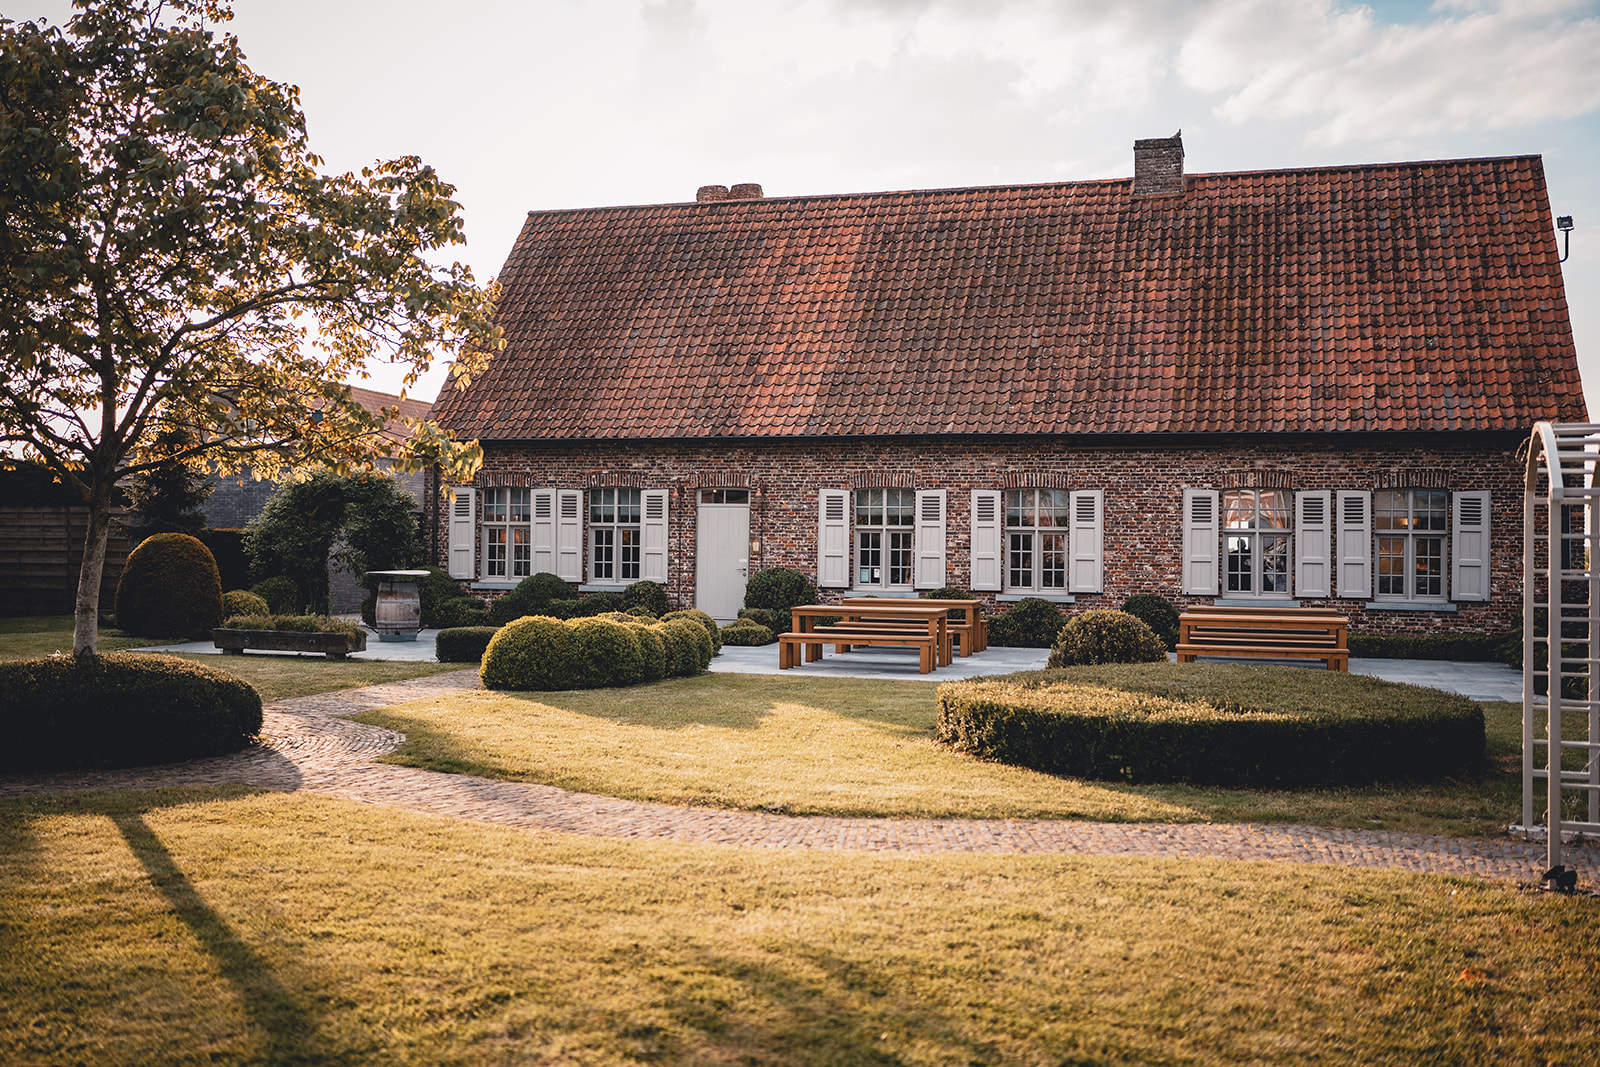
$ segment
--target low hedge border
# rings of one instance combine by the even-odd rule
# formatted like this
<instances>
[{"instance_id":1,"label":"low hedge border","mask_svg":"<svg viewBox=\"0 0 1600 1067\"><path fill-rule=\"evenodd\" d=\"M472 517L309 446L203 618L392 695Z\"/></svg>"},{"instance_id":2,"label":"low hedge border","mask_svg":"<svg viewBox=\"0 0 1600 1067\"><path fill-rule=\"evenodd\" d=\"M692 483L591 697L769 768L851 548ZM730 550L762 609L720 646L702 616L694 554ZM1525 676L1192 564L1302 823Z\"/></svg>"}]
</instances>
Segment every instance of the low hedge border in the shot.
<instances>
[{"instance_id":1,"label":"low hedge border","mask_svg":"<svg viewBox=\"0 0 1600 1067\"><path fill-rule=\"evenodd\" d=\"M480 663L488 646L498 629L492 626L471 626L442 629L436 636L436 659L442 663Z\"/></svg>"},{"instance_id":2,"label":"low hedge border","mask_svg":"<svg viewBox=\"0 0 1600 1067\"><path fill-rule=\"evenodd\" d=\"M936 738L953 749L979 758L1028 767L1046 773L1105 780L1287 788L1393 780L1424 780L1480 771L1484 760L1483 708L1462 696L1360 676L1287 668L1232 665L1149 663L1044 670L940 685Z\"/></svg>"},{"instance_id":3,"label":"low hedge border","mask_svg":"<svg viewBox=\"0 0 1600 1067\"><path fill-rule=\"evenodd\" d=\"M562 620L546 616L522 616L493 633L481 658L480 678L487 689L542 691L626 686L667 677L692 676L706 669L714 655L711 632L692 616L703 614L693 611L657 623L621 613Z\"/></svg>"},{"instance_id":4,"label":"low hedge border","mask_svg":"<svg viewBox=\"0 0 1600 1067\"><path fill-rule=\"evenodd\" d=\"M1521 651L1521 634L1519 630L1500 634L1436 634L1426 635L1349 633L1348 647L1351 657L1423 660L1447 660L1469 662L1510 662L1508 641L1519 658Z\"/></svg>"},{"instance_id":5,"label":"low hedge border","mask_svg":"<svg viewBox=\"0 0 1600 1067\"><path fill-rule=\"evenodd\" d=\"M142 653L111 653L79 660L67 655L0 663L0 755L0 770L45 770L136 766L170 762L239 751L257 738L262 724L262 701L253 687L229 673L174 657Z\"/></svg>"}]
</instances>

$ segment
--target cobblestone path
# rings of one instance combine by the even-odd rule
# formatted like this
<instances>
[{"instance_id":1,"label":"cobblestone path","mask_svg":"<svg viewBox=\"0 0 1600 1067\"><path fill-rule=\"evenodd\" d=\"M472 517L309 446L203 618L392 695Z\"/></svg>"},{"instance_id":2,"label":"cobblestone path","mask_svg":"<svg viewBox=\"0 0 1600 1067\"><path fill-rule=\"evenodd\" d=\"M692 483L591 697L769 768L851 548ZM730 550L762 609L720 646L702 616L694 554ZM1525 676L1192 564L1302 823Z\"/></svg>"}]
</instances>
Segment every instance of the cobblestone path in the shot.
<instances>
[{"instance_id":1,"label":"cobblestone path","mask_svg":"<svg viewBox=\"0 0 1600 1067\"><path fill-rule=\"evenodd\" d=\"M262 742L239 754L165 766L103 772L0 776L0 796L232 783L286 791L299 790L453 818L601 837L766 848L795 848L914 853L957 852L1003 854L1124 855L1296 862L1466 875L1532 884L1544 868L1544 846L1534 842L1271 824L1118 824L1061 820L910 819L807 817L635 802L541 786L385 765L374 760L402 744L403 735L340 717L477 684L476 671L460 672L278 702L267 706ZM1582 883L1592 887L1600 873L1600 848L1587 845L1567 849L1567 864L1580 870Z\"/></svg>"}]
</instances>

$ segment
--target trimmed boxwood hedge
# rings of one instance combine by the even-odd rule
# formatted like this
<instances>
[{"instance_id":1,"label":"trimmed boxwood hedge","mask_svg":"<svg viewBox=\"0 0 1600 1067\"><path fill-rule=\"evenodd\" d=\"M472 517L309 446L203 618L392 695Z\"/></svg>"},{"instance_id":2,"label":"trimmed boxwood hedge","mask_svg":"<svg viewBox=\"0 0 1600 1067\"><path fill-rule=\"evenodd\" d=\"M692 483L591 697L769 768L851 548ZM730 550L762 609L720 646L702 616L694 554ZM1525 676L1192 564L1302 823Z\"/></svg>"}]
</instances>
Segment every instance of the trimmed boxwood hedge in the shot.
<instances>
[{"instance_id":1,"label":"trimmed boxwood hedge","mask_svg":"<svg viewBox=\"0 0 1600 1067\"><path fill-rule=\"evenodd\" d=\"M680 619L689 620L697 624L705 630L710 639L713 657L720 653L722 645L720 628L713 618L707 613L698 609L683 609L678 611L670 612L661 617L661 621L666 622Z\"/></svg>"},{"instance_id":2,"label":"trimmed boxwood hedge","mask_svg":"<svg viewBox=\"0 0 1600 1067\"><path fill-rule=\"evenodd\" d=\"M1047 663L1050 669L1092 664L1166 662L1166 648L1155 631L1141 620L1126 612L1103 609L1095 609L1073 615L1059 633Z\"/></svg>"},{"instance_id":3,"label":"trimmed boxwood hedge","mask_svg":"<svg viewBox=\"0 0 1600 1067\"><path fill-rule=\"evenodd\" d=\"M708 666L712 655L710 638L703 627L688 617L658 623L617 612L610 617L593 616L565 621L545 616L526 616L496 630L482 655L481 679L486 688L501 690L558 690L623 686L664 678L698 674Z\"/></svg>"},{"instance_id":4,"label":"trimmed boxwood hedge","mask_svg":"<svg viewBox=\"0 0 1600 1067\"><path fill-rule=\"evenodd\" d=\"M269 615L272 609L265 599L254 593L241 589L235 589L224 593L222 598L223 614L224 618L241 615Z\"/></svg>"},{"instance_id":5,"label":"trimmed boxwood hedge","mask_svg":"<svg viewBox=\"0 0 1600 1067\"><path fill-rule=\"evenodd\" d=\"M776 639L771 629L750 619L741 619L722 627L720 634L723 645L742 646L761 646L773 643Z\"/></svg>"},{"instance_id":6,"label":"trimmed boxwood hedge","mask_svg":"<svg viewBox=\"0 0 1600 1067\"><path fill-rule=\"evenodd\" d=\"M1512 664L1520 669L1521 633L1520 629L1511 632L1494 634L1377 634L1349 633L1348 647L1351 657L1478 662L1512 662L1512 648L1517 662Z\"/></svg>"},{"instance_id":7,"label":"trimmed boxwood hedge","mask_svg":"<svg viewBox=\"0 0 1600 1067\"><path fill-rule=\"evenodd\" d=\"M497 632L497 628L490 626L468 626L442 629L436 636L436 659L442 663L480 663L491 640Z\"/></svg>"},{"instance_id":8,"label":"trimmed boxwood hedge","mask_svg":"<svg viewBox=\"0 0 1600 1067\"><path fill-rule=\"evenodd\" d=\"M0 664L0 771L133 766L170 762L237 751L256 739L262 726L262 701L252 686L224 671L168 656L126 652L90 657L52 656Z\"/></svg>"},{"instance_id":9,"label":"trimmed boxwood hedge","mask_svg":"<svg viewBox=\"0 0 1600 1067\"><path fill-rule=\"evenodd\" d=\"M116 590L115 608L118 627L130 635L154 637L207 634L223 619L222 588L215 560L203 543L188 534L162 533L146 538L130 553Z\"/></svg>"},{"instance_id":10,"label":"trimmed boxwood hedge","mask_svg":"<svg viewBox=\"0 0 1600 1067\"><path fill-rule=\"evenodd\" d=\"M1282 667L1152 663L1045 670L940 685L936 737L951 748L980 758L1028 767L1048 773L1098 779L1285 788L1407 779L1424 780L1479 771L1485 762L1483 709L1463 696L1361 676Z\"/></svg>"},{"instance_id":11,"label":"trimmed boxwood hedge","mask_svg":"<svg viewBox=\"0 0 1600 1067\"><path fill-rule=\"evenodd\" d=\"M1035 597L1024 597L1003 613L990 617L988 624L989 644L998 647L1020 647L1051 648L1068 619L1054 603Z\"/></svg>"}]
</instances>

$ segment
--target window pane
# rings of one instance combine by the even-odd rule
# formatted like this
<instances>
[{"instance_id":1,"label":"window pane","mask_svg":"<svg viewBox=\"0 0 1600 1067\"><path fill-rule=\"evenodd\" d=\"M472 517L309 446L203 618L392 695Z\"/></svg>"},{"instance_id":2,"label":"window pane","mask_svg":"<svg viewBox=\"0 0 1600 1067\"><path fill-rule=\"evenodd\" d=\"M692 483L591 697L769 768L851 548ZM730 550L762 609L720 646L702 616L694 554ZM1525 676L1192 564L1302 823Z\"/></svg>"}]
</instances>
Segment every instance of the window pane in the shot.
<instances>
[{"instance_id":1,"label":"window pane","mask_svg":"<svg viewBox=\"0 0 1600 1067\"><path fill-rule=\"evenodd\" d=\"M1227 553L1227 588L1229 592L1253 592L1253 560L1254 538L1248 535L1226 537Z\"/></svg>"},{"instance_id":2,"label":"window pane","mask_svg":"<svg viewBox=\"0 0 1600 1067\"><path fill-rule=\"evenodd\" d=\"M1011 533L1008 539L1008 583L1012 588L1033 589L1033 535L1029 533Z\"/></svg>"},{"instance_id":3,"label":"window pane","mask_svg":"<svg viewBox=\"0 0 1600 1067\"><path fill-rule=\"evenodd\" d=\"M1447 493L1440 490L1419 490L1414 492L1413 528L1418 530L1443 531L1447 529Z\"/></svg>"},{"instance_id":4,"label":"window pane","mask_svg":"<svg viewBox=\"0 0 1600 1067\"><path fill-rule=\"evenodd\" d=\"M509 490L510 496L509 521L514 522L526 523L530 521L531 515L531 490L524 488L518 488Z\"/></svg>"},{"instance_id":5,"label":"window pane","mask_svg":"<svg viewBox=\"0 0 1600 1067\"><path fill-rule=\"evenodd\" d=\"M1405 555L1406 537L1378 537L1378 593L1382 595L1406 596Z\"/></svg>"},{"instance_id":6,"label":"window pane","mask_svg":"<svg viewBox=\"0 0 1600 1067\"><path fill-rule=\"evenodd\" d=\"M485 575L492 577L506 577L506 539L507 531L504 526L486 529L485 562Z\"/></svg>"},{"instance_id":7,"label":"window pane","mask_svg":"<svg viewBox=\"0 0 1600 1067\"><path fill-rule=\"evenodd\" d=\"M886 493L886 505L885 524L892 526L910 526L914 525L915 505L915 489L888 489Z\"/></svg>"},{"instance_id":8,"label":"window pane","mask_svg":"<svg viewBox=\"0 0 1600 1067\"><path fill-rule=\"evenodd\" d=\"M1263 536L1261 540L1261 573L1260 590L1264 593L1289 593L1288 569L1289 565L1289 538L1285 536Z\"/></svg>"},{"instance_id":9,"label":"window pane","mask_svg":"<svg viewBox=\"0 0 1600 1067\"><path fill-rule=\"evenodd\" d=\"M1290 494L1285 490L1266 489L1258 491L1258 527L1277 530L1288 530L1291 524L1292 506Z\"/></svg>"},{"instance_id":10,"label":"window pane","mask_svg":"<svg viewBox=\"0 0 1600 1067\"><path fill-rule=\"evenodd\" d=\"M858 531L858 584L863 585L881 584L881 543L882 533L878 531L864 531Z\"/></svg>"},{"instance_id":11,"label":"window pane","mask_svg":"<svg viewBox=\"0 0 1600 1067\"><path fill-rule=\"evenodd\" d=\"M1040 587L1044 589L1066 589L1066 557L1067 535L1058 533L1049 533L1040 535Z\"/></svg>"},{"instance_id":12,"label":"window pane","mask_svg":"<svg viewBox=\"0 0 1600 1067\"><path fill-rule=\"evenodd\" d=\"M1031 527L1035 525L1034 512L1034 495L1032 490L1007 490L1006 501L1007 508L1006 523L1007 527Z\"/></svg>"},{"instance_id":13,"label":"window pane","mask_svg":"<svg viewBox=\"0 0 1600 1067\"><path fill-rule=\"evenodd\" d=\"M506 522L506 490L492 488L483 490L483 522Z\"/></svg>"},{"instance_id":14,"label":"window pane","mask_svg":"<svg viewBox=\"0 0 1600 1067\"><path fill-rule=\"evenodd\" d=\"M1408 495L1405 491L1381 490L1375 493L1374 516L1375 528L1379 530L1403 530L1408 528Z\"/></svg>"},{"instance_id":15,"label":"window pane","mask_svg":"<svg viewBox=\"0 0 1600 1067\"><path fill-rule=\"evenodd\" d=\"M510 527L512 542L512 577L528 577L531 573L531 547L529 539L530 529L526 526Z\"/></svg>"},{"instance_id":16,"label":"window pane","mask_svg":"<svg viewBox=\"0 0 1600 1067\"><path fill-rule=\"evenodd\" d=\"M1066 527L1070 525L1070 491L1062 489L1046 489L1038 491L1038 524L1041 528L1048 527Z\"/></svg>"},{"instance_id":17,"label":"window pane","mask_svg":"<svg viewBox=\"0 0 1600 1067\"><path fill-rule=\"evenodd\" d=\"M607 528L597 528L591 531L594 564L593 575L594 580L611 579L615 578L615 553L614 530Z\"/></svg>"},{"instance_id":18,"label":"window pane","mask_svg":"<svg viewBox=\"0 0 1600 1067\"><path fill-rule=\"evenodd\" d=\"M857 512L856 521L858 525L877 526L883 525L883 513L884 491L880 489L864 489L858 491L856 495Z\"/></svg>"},{"instance_id":19,"label":"window pane","mask_svg":"<svg viewBox=\"0 0 1600 1067\"><path fill-rule=\"evenodd\" d=\"M890 552L888 584L893 585L909 585L912 581L912 532L899 530L889 532L890 544Z\"/></svg>"},{"instance_id":20,"label":"window pane","mask_svg":"<svg viewBox=\"0 0 1600 1067\"><path fill-rule=\"evenodd\" d=\"M1250 490L1233 490L1223 493L1224 527L1230 529L1247 529L1252 527L1255 517L1254 491Z\"/></svg>"},{"instance_id":21,"label":"window pane","mask_svg":"<svg viewBox=\"0 0 1600 1067\"><path fill-rule=\"evenodd\" d=\"M1415 596L1423 598L1435 598L1443 595L1443 573L1444 541L1443 537L1417 537L1414 542L1414 552Z\"/></svg>"},{"instance_id":22,"label":"window pane","mask_svg":"<svg viewBox=\"0 0 1600 1067\"><path fill-rule=\"evenodd\" d=\"M621 548L619 565L621 581L638 581L641 575L641 535L638 528L623 528L618 530Z\"/></svg>"},{"instance_id":23,"label":"window pane","mask_svg":"<svg viewBox=\"0 0 1600 1067\"><path fill-rule=\"evenodd\" d=\"M641 520L641 490L636 488L617 490L617 523L639 524Z\"/></svg>"},{"instance_id":24,"label":"window pane","mask_svg":"<svg viewBox=\"0 0 1600 1067\"><path fill-rule=\"evenodd\" d=\"M590 492L591 513L590 518L590 523L615 523L615 489L595 489Z\"/></svg>"}]
</instances>

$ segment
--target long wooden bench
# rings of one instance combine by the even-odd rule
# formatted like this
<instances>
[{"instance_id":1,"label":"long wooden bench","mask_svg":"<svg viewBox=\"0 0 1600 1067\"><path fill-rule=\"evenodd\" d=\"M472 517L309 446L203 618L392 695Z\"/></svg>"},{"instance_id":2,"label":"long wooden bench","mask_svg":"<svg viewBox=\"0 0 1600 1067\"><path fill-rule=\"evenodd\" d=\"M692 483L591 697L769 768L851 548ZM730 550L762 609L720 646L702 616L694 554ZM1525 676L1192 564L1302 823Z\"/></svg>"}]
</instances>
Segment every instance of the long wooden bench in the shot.
<instances>
[{"instance_id":1,"label":"long wooden bench","mask_svg":"<svg viewBox=\"0 0 1600 1067\"><path fill-rule=\"evenodd\" d=\"M1331 608L1194 608L1180 615L1180 634L1176 651L1179 662L1193 662L1200 655L1233 657L1301 659L1323 661L1328 669L1348 673L1348 621Z\"/></svg>"},{"instance_id":2,"label":"long wooden bench","mask_svg":"<svg viewBox=\"0 0 1600 1067\"><path fill-rule=\"evenodd\" d=\"M923 607L932 605L947 606L952 615L945 621L953 641L959 645L959 653L963 658L987 648L987 628L982 616L983 601L975 599L946 600L942 599L916 599L901 602ZM873 607L891 609L896 602L895 598L861 597L846 597L841 600L842 605L848 607ZM952 616L959 612L963 617L958 620Z\"/></svg>"},{"instance_id":3,"label":"long wooden bench","mask_svg":"<svg viewBox=\"0 0 1600 1067\"><path fill-rule=\"evenodd\" d=\"M809 632L828 636L828 643L834 644L837 652L844 653L856 648L890 643L879 638L909 635L920 637L929 636L926 623L916 620L848 620L835 625L813 626ZM936 644L936 666L946 666L951 663L954 655L951 635L947 632Z\"/></svg>"},{"instance_id":4,"label":"long wooden bench","mask_svg":"<svg viewBox=\"0 0 1600 1067\"><path fill-rule=\"evenodd\" d=\"M808 658L808 647L834 643L837 651L844 652L857 645L882 645L916 647L919 651L919 673L927 674L932 672L938 659L938 637L925 631L900 630L892 632L854 630L846 627L828 627L804 633L789 632L779 635L779 666L781 670L802 665ZM830 631L823 635L821 629Z\"/></svg>"}]
</instances>

